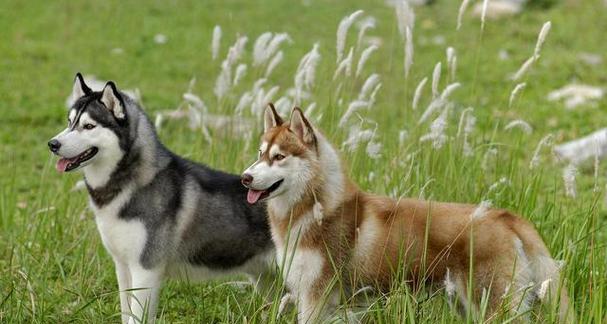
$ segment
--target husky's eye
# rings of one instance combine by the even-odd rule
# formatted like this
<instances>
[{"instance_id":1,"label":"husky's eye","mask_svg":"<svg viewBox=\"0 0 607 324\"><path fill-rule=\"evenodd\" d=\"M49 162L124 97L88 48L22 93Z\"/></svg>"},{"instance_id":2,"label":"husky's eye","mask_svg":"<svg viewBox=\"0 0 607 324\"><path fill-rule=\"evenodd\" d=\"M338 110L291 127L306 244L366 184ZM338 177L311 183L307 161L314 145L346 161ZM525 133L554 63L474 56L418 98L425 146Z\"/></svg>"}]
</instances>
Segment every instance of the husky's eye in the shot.
<instances>
[{"instance_id":1,"label":"husky's eye","mask_svg":"<svg viewBox=\"0 0 607 324\"><path fill-rule=\"evenodd\" d=\"M285 156L281 154L276 154L274 157L274 158L276 161L280 161L286 158L285 157Z\"/></svg>"},{"instance_id":2,"label":"husky's eye","mask_svg":"<svg viewBox=\"0 0 607 324\"><path fill-rule=\"evenodd\" d=\"M86 124L82 127L87 130L91 130L91 129L95 128L95 125L91 124Z\"/></svg>"}]
</instances>

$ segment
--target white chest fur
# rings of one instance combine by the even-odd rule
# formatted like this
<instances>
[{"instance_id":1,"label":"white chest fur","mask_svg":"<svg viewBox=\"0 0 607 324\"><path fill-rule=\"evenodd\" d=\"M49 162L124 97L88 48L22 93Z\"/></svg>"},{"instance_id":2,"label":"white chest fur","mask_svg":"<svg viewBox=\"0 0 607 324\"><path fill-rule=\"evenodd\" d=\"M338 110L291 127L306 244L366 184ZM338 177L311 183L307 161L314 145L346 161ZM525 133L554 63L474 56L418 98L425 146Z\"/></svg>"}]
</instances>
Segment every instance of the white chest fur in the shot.
<instances>
[{"instance_id":1,"label":"white chest fur","mask_svg":"<svg viewBox=\"0 0 607 324\"><path fill-rule=\"evenodd\" d=\"M119 260L123 262L128 263L138 260L145 245L147 235L144 224L137 220L123 220L118 217L121 209L131 196L133 190L131 187L127 187L108 204L98 209L93 202L90 203L91 208L95 214L96 223L103 243L106 248L115 260Z\"/></svg>"}]
</instances>

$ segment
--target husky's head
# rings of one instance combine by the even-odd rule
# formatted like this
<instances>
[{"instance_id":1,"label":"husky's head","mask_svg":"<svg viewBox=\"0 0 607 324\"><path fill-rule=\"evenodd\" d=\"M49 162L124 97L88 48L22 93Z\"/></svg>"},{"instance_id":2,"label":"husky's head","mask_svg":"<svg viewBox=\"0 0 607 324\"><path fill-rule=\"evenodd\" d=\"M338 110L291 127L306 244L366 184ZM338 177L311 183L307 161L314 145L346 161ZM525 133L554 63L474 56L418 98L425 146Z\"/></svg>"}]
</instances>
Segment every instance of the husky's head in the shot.
<instances>
[{"instance_id":1,"label":"husky's head","mask_svg":"<svg viewBox=\"0 0 607 324\"><path fill-rule=\"evenodd\" d=\"M74 102L68 113L67 128L51 139L48 143L49 148L52 152L60 157L55 168L60 172L72 171L98 163L117 163L123 157L125 143L129 135L127 112L125 108L125 100L112 81L107 83L102 91L96 92L92 91L85 83L82 76L79 72L75 78L72 94Z\"/></svg>"},{"instance_id":2,"label":"husky's head","mask_svg":"<svg viewBox=\"0 0 607 324\"><path fill-rule=\"evenodd\" d=\"M261 200L279 197L290 204L301 198L318 172L319 165L317 137L313 128L299 108L294 108L289 123L285 123L275 110L271 103L266 109L264 115L264 131L257 161L244 171L241 182L249 189L247 199L249 203L253 204Z\"/></svg>"}]
</instances>

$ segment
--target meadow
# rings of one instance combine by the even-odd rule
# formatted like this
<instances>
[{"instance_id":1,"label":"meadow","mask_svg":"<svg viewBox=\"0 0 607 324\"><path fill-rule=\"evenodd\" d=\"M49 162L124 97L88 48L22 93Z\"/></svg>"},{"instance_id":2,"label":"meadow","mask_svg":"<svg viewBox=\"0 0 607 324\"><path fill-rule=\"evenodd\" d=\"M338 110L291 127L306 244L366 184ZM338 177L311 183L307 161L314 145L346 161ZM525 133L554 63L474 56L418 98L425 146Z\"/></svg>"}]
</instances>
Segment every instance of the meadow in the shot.
<instances>
[{"instance_id":1,"label":"meadow","mask_svg":"<svg viewBox=\"0 0 607 324\"><path fill-rule=\"evenodd\" d=\"M607 164L599 159L573 167L555 158L552 146L587 134L605 126L605 98L568 110L563 103L546 100L549 92L575 82L605 87L607 81L607 62L590 64L579 55L590 52L607 61L607 9L601 0L560 0L545 8L532 6L513 18L481 21L466 11L457 30L460 1L437 0L433 5L415 8L415 22L398 20L394 8L383 1L278 1L107 1L83 2L63 1L3 1L0 5L0 239L0 323L120 322L119 304L113 264L100 239L87 204L87 192L75 189L81 174L58 174L53 167L57 159L48 152L46 142L66 126L66 101L76 72L115 82L123 89L138 89L147 113L159 126L159 138L174 152L218 169L239 173L255 159L262 124L258 114L268 100L287 113L294 104L302 107L340 150L352 178L365 190L387 195L491 205L514 211L534 223L556 259L565 261L562 270L580 323L607 323L607 221L605 206ZM293 322L294 310L278 316L279 292L265 301L239 278L198 284L169 282L160 297L159 323L252 323ZM403 284L387 295L372 297L365 306L346 305L343 312L373 323L409 323L500 322L514 320L507 313L490 319L481 313L467 319L459 317L448 307L444 290L411 289ZM532 65L516 81L511 78L534 53L541 28L550 20L551 27ZM358 10L340 50L336 35L340 21ZM548 324L557 320L552 309L537 309L531 318ZM256 55L255 42L267 31L275 42L276 52L261 40ZM215 25L222 29L218 48L212 46ZM231 46L238 55L226 60ZM359 69L361 55L369 58ZM277 64L268 75L272 60ZM368 27L359 42L359 32Z\"/></svg>"}]
</instances>

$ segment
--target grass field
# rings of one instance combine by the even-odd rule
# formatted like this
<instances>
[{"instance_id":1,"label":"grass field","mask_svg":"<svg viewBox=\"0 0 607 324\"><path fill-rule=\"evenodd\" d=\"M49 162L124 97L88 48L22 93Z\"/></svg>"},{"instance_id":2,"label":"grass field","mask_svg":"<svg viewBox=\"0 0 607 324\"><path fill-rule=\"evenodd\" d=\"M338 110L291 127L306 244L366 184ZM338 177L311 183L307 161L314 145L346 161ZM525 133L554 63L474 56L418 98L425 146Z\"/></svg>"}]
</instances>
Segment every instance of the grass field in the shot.
<instances>
[{"instance_id":1,"label":"grass field","mask_svg":"<svg viewBox=\"0 0 607 324\"><path fill-rule=\"evenodd\" d=\"M240 34L250 37L240 62L250 65L252 48L256 38L267 31L288 33L293 42L281 44L284 58L264 84L265 91L279 85L275 101L293 86L295 71L302 56L318 42L321 58L309 97L301 103L304 108L316 102L313 118L338 147L348 138L351 125L376 131L373 143L381 144L379 159L368 156L366 142L353 152L343 149L352 176L364 190L390 195L472 203L490 200L494 206L512 210L535 223L556 259L565 260L564 272L580 323L607 323L607 222L604 203L607 166L600 162L596 173L592 162L579 167L576 198L566 197L562 174L563 164L554 161L549 145L539 150L539 166L529 168L539 141L550 133L557 144L605 127L606 99L568 111L563 104L545 100L548 93L573 81L604 87L607 82L606 65L586 65L577 58L580 52L598 53L607 61L607 10L601 0L560 0L548 9L532 8L515 17L497 21L488 20L482 32L479 19L465 14L461 30L455 30L460 1L439 0L435 5L415 9L414 60L408 79L403 76L404 44L393 9L381 1L151 1L142 6L139 1L3 1L0 5L0 142L0 323L118 322L120 318L117 288L112 261L102 245L84 191L70 191L81 176L77 174L58 175L54 169L55 158L49 153L45 142L66 126L65 101L77 71L116 81L121 88L138 88L149 116L178 107L192 77L198 80L190 91L203 99L212 114L232 115L240 97L264 74L265 67L249 67L244 79L220 101L212 92L227 50ZM191 285L171 281L161 295L159 323L257 323L294 321L294 311L277 318L276 303L269 305L249 288L221 282ZM229 136L210 128L211 142L199 132L188 129L186 120L165 120L159 137L175 152L219 169L239 173L254 160L261 125L247 109L242 116L254 120L253 138ZM450 311L443 292L411 291L404 286L391 294L372 301L364 317L374 323L443 323L463 321ZM379 46L359 76L332 78L336 67L336 30L341 19L358 9L376 20L376 27L367 33ZM443 62L439 92L454 81L462 84L449 98L444 145L437 150L431 141L421 141L440 111L419 125L420 118L430 103L432 73L436 62ZM359 110L342 128L336 126L351 102L357 99L365 79L376 72L382 84L373 107ZM521 81L513 82L509 78L533 52L539 30L547 20L553 23L538 60ZM476 116L476 128L458 137L459 118L467 106L475 108L466 114ZM213 26L220 25L223 31L219 59L210 58ZM450 45L457 53L456 75L448 76L445 51ZM504 130L504 125L521 118L530 124L534 132L527 134L518 129ZM416 110L411 107L416 85L425 77L429 78ZM517 82L528 84L511 106L508 99ZM345 52L356 43L356 24L350 30ZM555 321L549 309L541 312L540 321ZM156 34L167 36L164 45L153 41ZM361 48L354 54L354 71Z\"/></svg>"}]
</instances>

